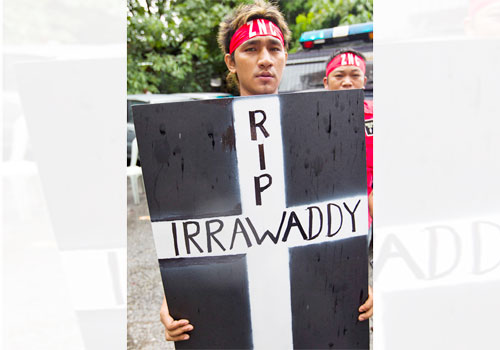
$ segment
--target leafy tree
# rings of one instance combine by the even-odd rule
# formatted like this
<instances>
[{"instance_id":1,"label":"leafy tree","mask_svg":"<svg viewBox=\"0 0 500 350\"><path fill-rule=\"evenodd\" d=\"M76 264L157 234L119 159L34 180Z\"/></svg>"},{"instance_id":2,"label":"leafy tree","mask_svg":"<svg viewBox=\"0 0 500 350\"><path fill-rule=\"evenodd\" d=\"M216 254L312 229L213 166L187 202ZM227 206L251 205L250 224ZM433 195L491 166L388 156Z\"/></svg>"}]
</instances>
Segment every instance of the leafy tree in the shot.
<instances>
[{"instance_id":1,"label":"leafy tree","mask_svg":"<svg viewBox=\"0 0 500 350\"><path fill-rule=\"evenodd\" d=\"M305 1L301 0L280 0L279 4L286 16L293 35L290 52L296 51L300 46L299 39L302 32L307 31L324 28L329 28L341 25L369 22L373 19L373 0L309 0Z\"/></svg>"},{"instance_id":2,"label":"leafy tree","mask_svg":"<svg viewBox=\"0 0 500 350\"><path fill-rule=\"evenodd\" d=\"M242 0L220 1L188 0L127 0L128 11L127 22L127 65L128 93L141 93L148 91L155 93L164 93L206 91L211 91L210 78L221 78L223 83L226 70L222 54L217 44L216 37L219 22L228 12L240 3L247 2Z\"/></svg>"},{"instance_id":3,"label":"leafy tree","mask_svg":"<svg viewBox=\"0 0 500 350\"><path fill-rule=\"evenodd\" d=\"M128 13L127 18L127 65L128 93L141 93L148 91L155 93L166 93L204 91L211 91L210 79L219 77L222 83L221 90L231 92L225 84L225 76L227 71L222 54L216 42L216 35L219 23L223 17L239 4L251 2L253 0L127 0ZM300 47L299 41L300 35L304 31L330 27L345 24L366 22L372 19L373 0L282 0L277 2L285 16L293 34L292 42L290 48L292 53Z\"/></svg>"}]
</instances>

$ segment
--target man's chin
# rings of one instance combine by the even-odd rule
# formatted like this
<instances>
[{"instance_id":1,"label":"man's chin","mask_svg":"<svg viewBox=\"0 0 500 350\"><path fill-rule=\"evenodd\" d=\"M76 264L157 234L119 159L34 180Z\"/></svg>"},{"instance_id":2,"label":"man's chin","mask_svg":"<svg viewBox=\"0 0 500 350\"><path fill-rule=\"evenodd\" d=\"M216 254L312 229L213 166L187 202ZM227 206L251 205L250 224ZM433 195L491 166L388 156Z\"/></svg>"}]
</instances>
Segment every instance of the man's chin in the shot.
<instances>
[{"instance_id":1,"label":"man's chin","mask_svg":"<svg viewBox=\"0 0 500 350\"><path fill-rule=\"evenodd\" d=\"M269 85L267 85L265 86L260 87L256 90L259 91L256 93L260 95L267 94L273 94L277 93L277 87Z\"/></svg>"}]
</instances>

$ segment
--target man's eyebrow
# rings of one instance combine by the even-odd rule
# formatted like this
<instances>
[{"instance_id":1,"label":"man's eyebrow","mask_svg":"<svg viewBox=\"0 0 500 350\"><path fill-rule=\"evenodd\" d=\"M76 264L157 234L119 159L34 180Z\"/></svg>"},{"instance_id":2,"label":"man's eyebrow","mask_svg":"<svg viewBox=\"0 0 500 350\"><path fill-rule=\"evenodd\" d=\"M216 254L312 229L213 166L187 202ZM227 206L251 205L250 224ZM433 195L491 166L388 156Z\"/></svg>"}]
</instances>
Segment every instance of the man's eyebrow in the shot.
<instances>
[{"instance_id":1,"label":"man's eyebrow","mask_svg":"<svg viewBox=\"0 0 500 350\"><path fill-rule=\"evenodd\" d=\"M341 66L336 69L335 68L335 72L337 72L345 74L347 73L348 74L362 73L362 70L358 67L352 67L351 69L344 67Z\"/></svg>"},{"instance_id":2,"label":"man's eyebrow","mask_svg":"<svg viewBox=\"0 0 500 350\"><path fill-rule=\"evenodd\" d=\"M244 46L251 45L255 44L258 44L259 42L260 41L256 38L252 39L250 39L246 41L241 45Z\"/></svg>"},{"instance_id":3,"label":"man's eyebrow","mask_svg":"<svg viewBox=\"0 0 500 350\"><path fill-rule=\"evenodd\" d=\"M262 42L259 38L259 37L251 39L250 39L243 43L242 45L248 45L257 44L261 42ZM268 40L272 42L272 44L276 44L281 45L281 41L276 38L272 37L270 37L265 40Z\"/></svg>"},{"instance_id":4,"label":"man's eyebrow","mask_svg":"<svg viewBox=\"0 0 500 350\"><path fill-rule=\"evenodd\" d=\"M281 41L276 38L272 37L268 38L269 42L270 40L272 44L274 44L281 45L282 44Z\"/></svg>"}]
</instances>

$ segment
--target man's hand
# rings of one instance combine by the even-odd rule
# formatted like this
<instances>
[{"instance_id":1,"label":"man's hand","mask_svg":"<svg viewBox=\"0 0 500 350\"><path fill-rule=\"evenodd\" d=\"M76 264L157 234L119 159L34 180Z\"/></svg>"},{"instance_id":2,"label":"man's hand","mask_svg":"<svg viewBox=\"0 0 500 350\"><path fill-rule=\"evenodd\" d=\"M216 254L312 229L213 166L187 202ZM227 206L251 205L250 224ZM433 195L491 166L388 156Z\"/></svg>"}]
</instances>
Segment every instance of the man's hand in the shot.
<instances>
[{"instance_id":1,"label":"man's hand","mask_svg":"<svg viewBox=\"0 0 500 350\"><path fill-rule=\"evenodd\" d=\"M175 320L170 316L167 303L165 297L164 297L160 312L160 318L165 328L165 339L168 341L177 341L188 340L190 336L185 333L194 329L193 325L189 324L189 321L185 319Z\"/></svg>"},{"instance_id":2,"label":"man's hand","mask_svg":"<svg viewBox=\"0 0 500 350\"><path fill-rule=\"evenodd\" d=\"M372 290L371 286L368 286L368 294L369 294L368 298L363 305L360 306L358 310L360 313L358 320L361 321L367 320L369 318L373 315L373 303Z\"/></svg>"}]
</instances>

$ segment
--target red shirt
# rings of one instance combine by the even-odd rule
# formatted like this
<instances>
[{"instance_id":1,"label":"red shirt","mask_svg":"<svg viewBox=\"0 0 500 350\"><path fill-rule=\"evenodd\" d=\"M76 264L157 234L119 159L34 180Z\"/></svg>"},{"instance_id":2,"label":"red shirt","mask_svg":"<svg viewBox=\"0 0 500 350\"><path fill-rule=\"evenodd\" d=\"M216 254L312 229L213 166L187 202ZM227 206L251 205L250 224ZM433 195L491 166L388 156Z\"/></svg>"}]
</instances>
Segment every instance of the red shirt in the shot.
<instances>
[{"instance_id":1,"label":"red shirt","mask_svg":"<svg viewBox=\"0 0 500 350\"><path fill-rule=\"evenodd\" d=\"M373 100L364 100L365 126L365 133L366 155L366 161L367 183L367 193L368 195L372 192L373 188ZM370 215L368 215L369 226L372 224L372 219Z\"/></svg>"},{"instance_id":2,"label":"red shirt","mask_svg":"<svg viewBox=\"0 0 500 350\"><path fill-rule=\"evenodd\" d=\"M364 100L365 125L365 129L366 151L366 160L367 182L367 193L370 194L373 188L373 100Z\"/></svg>"}]
</instances>

